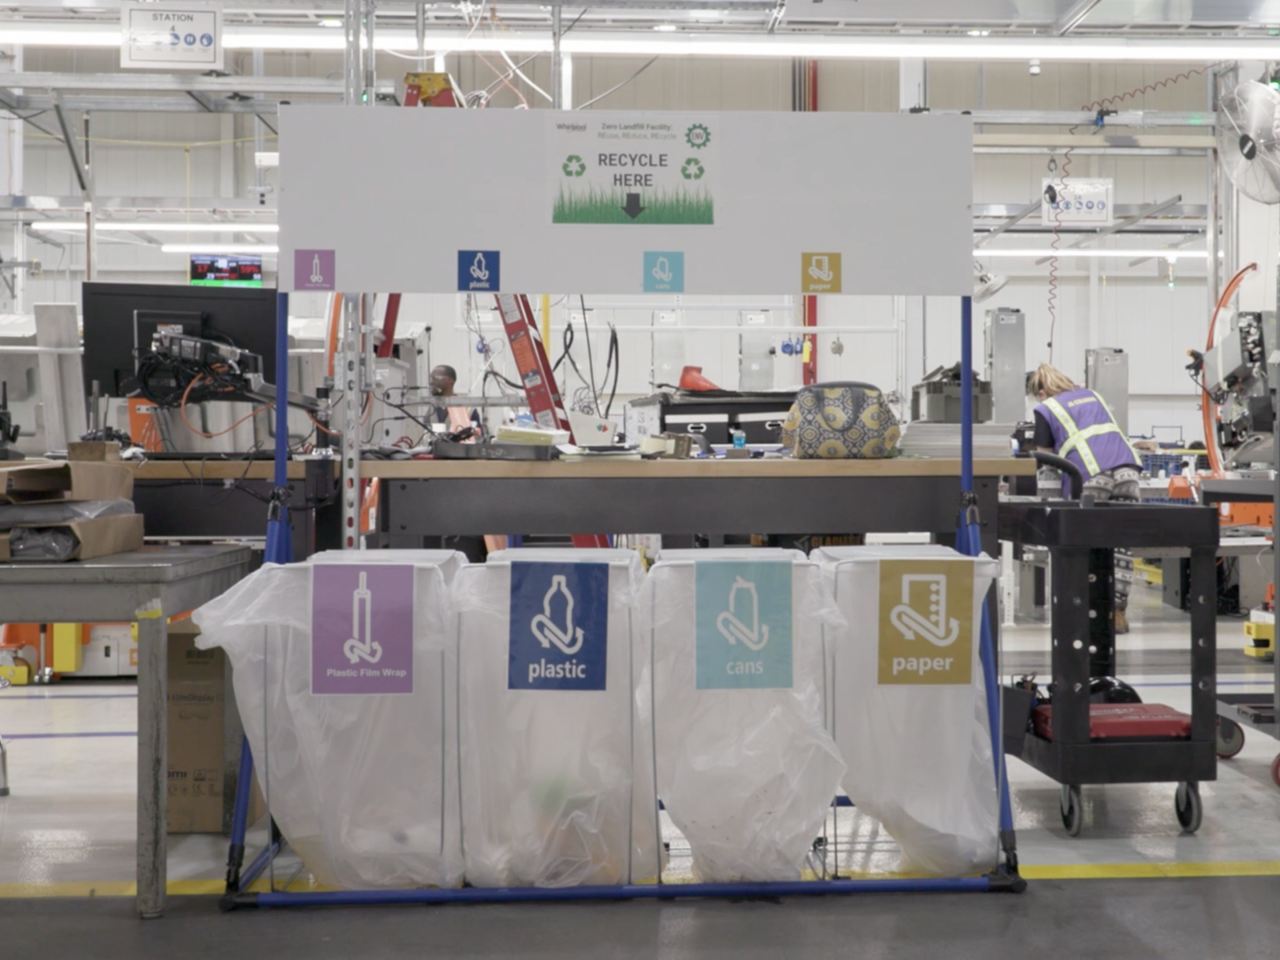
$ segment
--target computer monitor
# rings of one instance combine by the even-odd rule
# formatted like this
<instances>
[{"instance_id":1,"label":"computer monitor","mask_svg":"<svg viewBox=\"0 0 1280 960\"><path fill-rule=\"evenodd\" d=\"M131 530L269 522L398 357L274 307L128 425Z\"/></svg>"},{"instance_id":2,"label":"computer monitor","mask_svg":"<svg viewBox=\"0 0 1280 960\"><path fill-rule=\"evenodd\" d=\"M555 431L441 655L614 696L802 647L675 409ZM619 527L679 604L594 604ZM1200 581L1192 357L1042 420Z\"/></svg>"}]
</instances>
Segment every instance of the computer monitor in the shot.
<instances>
[{"instance_id":1,"label":"computer monitor","mask_svg":"<svg viewBox=\"0 0 1280 960\"><path fill-rule=\"evenodd\" d=\"M261 256L192 254L190 260L189 282L193 285L227 287L261 287L263 283L262 260Z\"/></svg>"},{"instance_id":2,"label":"computer monitor","mask_svg":"<svg viewBox=\"0 0 1280 960\"><path fill-rule=\"evenodd\" d=\"M85 282L82 293L84 350L83 365L86 395L91 395L93 381L98 381L102 395L125 397L136 367L135 342L146 353L156 328L167 324L191 335L220 340L262 356L264 371L274 370L276 294L274 288L196 286Z\"/></svg>"}]
</instances>

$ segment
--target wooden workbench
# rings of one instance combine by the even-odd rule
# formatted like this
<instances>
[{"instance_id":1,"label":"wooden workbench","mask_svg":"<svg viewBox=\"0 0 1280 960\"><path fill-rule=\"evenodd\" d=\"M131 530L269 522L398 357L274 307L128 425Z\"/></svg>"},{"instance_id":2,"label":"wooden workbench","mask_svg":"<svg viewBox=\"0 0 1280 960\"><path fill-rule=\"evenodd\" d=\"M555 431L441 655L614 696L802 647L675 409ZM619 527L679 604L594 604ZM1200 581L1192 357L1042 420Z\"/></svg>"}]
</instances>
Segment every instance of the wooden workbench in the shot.
<instances>
[{"instance_id":1,"label":"wooden workbench","mask_svg":"<svg viewBox=\"0 0 1280 960\"><path fill-rule=\"evenodd\" d=\"M887 478L960 477L959 459L919 459L897 458L873 460L706 459L638 461L634 460L566 461L430 460L402 461L362 461L361 477L391 480L418 479L525 479L640 478L687 479L758 478ZM1034 460L1009 458L975 460L974 477L1035 475Z\"/></svg>"}]
</instances>

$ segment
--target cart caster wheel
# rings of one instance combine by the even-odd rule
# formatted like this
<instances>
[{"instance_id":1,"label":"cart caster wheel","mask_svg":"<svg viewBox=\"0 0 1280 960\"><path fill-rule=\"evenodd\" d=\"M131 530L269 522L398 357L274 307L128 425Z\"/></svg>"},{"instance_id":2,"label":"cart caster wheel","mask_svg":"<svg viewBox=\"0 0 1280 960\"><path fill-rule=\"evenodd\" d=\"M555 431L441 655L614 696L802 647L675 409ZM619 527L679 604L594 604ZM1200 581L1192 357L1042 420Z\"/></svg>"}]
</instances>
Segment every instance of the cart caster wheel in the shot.
<instances>
[{"instance_id":1,"label":"cart caster wheel","mask_svg":"<svg viewBox=\"0 0 1280 960\"><path fill-rule=\"evenodd\" d=\"M1218 758L1224 760L1233 758L1241 752L1245 743L1245 734L1243 729L1238 723L1220 716L1217 720L1216 737L1216 750Z\"/></svg>"},{"instance_id":2,"label":"cart caster wheel","mask_svg":"<svg viewBox=\"0 0 1280 960\"><path fill-rule=\"evenodd\" d=\"M1271 766L1271 770L1273 781L1280 788L1280 755L1277 755Z\"/></svg>"},{"instance_id":3,"label":"cart caster wheel","mask_svg":"<svg viewBox=\"0 0 1280 960\"><path fill-rule=\"evenodd\" d=\"M1186 833L1195 833L1201 824L1202 816L1202 806L1197 783L1180 783L1176 789L1175 798L1175 809L1178 821Z\"/></svg>"},{"instance_id":4,"label":"cart caster wheel","mask_svg":"<svg viewBox=\"0 0 1280 960\"><path fill-rule=\"evenodd\" d=\"M1060 809L1063 825L1068 835L1074 837L1080 834L1083 823L1082 799L1080 787L1072 785L1063 785L1060 800Z\"/></svg>"}]
</instances>

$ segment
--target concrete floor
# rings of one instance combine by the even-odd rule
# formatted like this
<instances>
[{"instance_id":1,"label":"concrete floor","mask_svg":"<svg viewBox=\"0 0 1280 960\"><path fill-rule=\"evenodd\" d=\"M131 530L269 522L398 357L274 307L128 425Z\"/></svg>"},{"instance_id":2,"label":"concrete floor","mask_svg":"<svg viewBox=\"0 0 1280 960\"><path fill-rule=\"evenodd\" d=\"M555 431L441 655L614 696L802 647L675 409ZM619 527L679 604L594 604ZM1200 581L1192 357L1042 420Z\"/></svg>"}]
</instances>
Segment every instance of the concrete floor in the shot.
<instances>
[{"instance_id":1,"label":"concrete floor","mask_svg":"<svg viewBox=\"0 0 1280 960\"><path fill-rule=\"evenodd\" d=\"M33 956L55 942L69 956L222 955L238 946L268 948L277 956L707 956L844 955L862 957L978 957L999 949L1057 948L1082 957L1275 957L1280 909L1280 791L1271 781L1270 766L1280 744L1252 733L1239 757L1219 765L1219 781L1202 785L1204 824L1195 836L1182 834L1173 814L1173 785L1086 787L1084 834L1069 839L1060 824L1058 786L1016 760L1009 764L1020 857L1032 887L1021 897L985 895L866 896L745 903L699 902L445 907L426 915L414 907L251 912L223 918L207 895L221 890L226 840L215 836L173 837L168 867L172 894L169 916L158 924L132 922L136 697L132 683L121 681L15 688L0 693L0 729L8 739L13 796L0 800L0 956ZM1159 605L1158 591L1138 586L1130 612L1135 632L1121 639L1121 674L1149 700L1188 708L1186 619ZM1241 621L1225 619L1218 624L1222 689L1270 691L1272 668L1242 657ZM840 864L873 873L893 869L897 850L871 820L845 810L842 826L858 840ZM1031 623L1003 631L1005 673L1047 672L1048 627ZM284 858L276 875L286 881L298 865Z\"/></svg>"},{"instance_id":2,"label":"concrete floor","mask_svg":"<svg viewBox=\"0 0 1280 960\"><path fill-rule=\"evenodd\" d=\"M657 958L664 960L802 960L833 957L872 960L986 960L1004 955L1106 960L1261 960L1275 957L1280 928L1276 907L1280 882L1253 878L1214 879L1039 881L1023 894L893 895L835 898L790 898L774 902L711 901L307 909L220 915L210 897L177 898L163 921L136 922L126 900L0 900L0 955L18 960L51 956L133 958L271 956L274 960L346 958L526 958L530 960Z\"/></svg>"}]
</instances>

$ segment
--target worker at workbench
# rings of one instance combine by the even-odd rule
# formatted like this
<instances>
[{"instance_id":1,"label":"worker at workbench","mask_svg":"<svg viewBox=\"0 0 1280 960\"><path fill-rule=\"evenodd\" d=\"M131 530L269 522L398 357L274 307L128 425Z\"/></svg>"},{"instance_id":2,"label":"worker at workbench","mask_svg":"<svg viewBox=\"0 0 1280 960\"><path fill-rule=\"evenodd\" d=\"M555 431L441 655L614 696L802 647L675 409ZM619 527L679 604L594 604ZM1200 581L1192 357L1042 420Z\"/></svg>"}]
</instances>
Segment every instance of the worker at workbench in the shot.
<instances>
[{"instance_id":1,"label":"worker at workbench","mask_svg":"<svg viewBox=\"0 0 1280 960\"><path fill-rule=\"evenodd\" d=\"M1077 499L1087 490L1097 500L1139 502L1139 459L1104 399L1096 392L1080 386L1050 364L1044 363L1028 376L1027 393L1039 401L1034 411L1035 420L1034 445L1069 460L1079 468L1084 481L1083 490L1072 490ZM1133 560L1128 551L1117 550L1115 554L1115 629L1118 634L1128 632L1127 609L1133 576Z\"/></svg>"},{"instance_id":2,"label":"worker at workbench","mask_svg":"<svg viewBox=\"0 0 1280 960\"><path fill-rule=\"evenodd\" d=\"M463 407L441 405L435 408L435 422L449 425L450 431L455 433L468 427L474 427L478 438L483 428L478 409L473 409L469 412ZM451 366L442 364L433 368L430 375L430 389L433 397L453 397L457 376L456 370Z\"/></svg>"}]
</instances>

